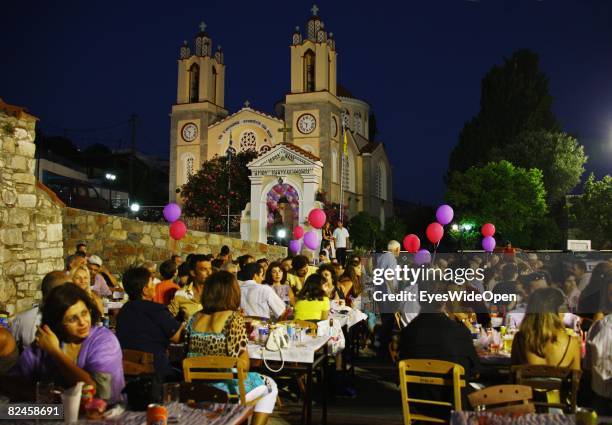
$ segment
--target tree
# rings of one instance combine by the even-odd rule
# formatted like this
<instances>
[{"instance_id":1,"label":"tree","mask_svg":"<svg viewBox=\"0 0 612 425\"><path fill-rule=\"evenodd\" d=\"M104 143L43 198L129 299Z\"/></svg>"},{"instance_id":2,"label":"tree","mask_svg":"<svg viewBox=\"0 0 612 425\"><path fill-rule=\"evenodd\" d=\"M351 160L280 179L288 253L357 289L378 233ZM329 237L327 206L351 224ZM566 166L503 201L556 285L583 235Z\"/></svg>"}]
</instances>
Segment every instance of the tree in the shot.
<instances>
[{"instance_id":1,"label":"tree","mask_svg":"<svg viewBox=\"0 0 612 425\"><path fill-rule=\"evenodd\" d=\"M375 249L382 237L379 219L363 211L352 217L349 224L350 238L353 247L356 247L368 249Z\"/></svg>"},{"instance_id":2,"label":"tree","mask_svg":"<svg viewBox=\"0 0 612 425\"><path fill-rule=\"evenodd\" d=\"M448 178L453 171L464 171L473 166L501 160L498 153L508 145L515 142L518 135L526 131L539 130L558 131L559 125L551 110L552 100L548 87L548 77L539 70L539 59L537 54L528 50L519 50L508 59L504 59L503 65L493 67L482 80L481 87L480 111L476 116L466 123L460 134L459 142L450 155Z\"/></svg>"},{"instance_id":3,"label":"tree","mask_svg":"<svg viewBox=\"0 0 612 425\"><path fill-rule=\"evenodd\" d=\"M473 217L477 223L493 222L500 234L511 241L515 246L530 247L532 243L532 230L547 212L546 193L543 182L542 172L535 168L527 170L513 165L507 161L501 161L497 163L493 162L481 167L472 167L465 172L454 171L451 175L445 199L458 211L458 216Z\"/></svg>"},{"instance_id":4,"label":"tree","mask_svg":"<svg viewBox=\"0 0 612 425\"><path fill-rule=\"evenodd\" d=\"M394 216L386 219L384 230L382 233L383 240L381 241L384 246L387 242L391 240L395 240L401 243L403 239L406 234L407 227L405 222L399 217ZM381 247L385 249L385 246Z\"/></svg>"},{"instance_id":5,"label":"tree","mask_svg":"<svg viewBox=\"0 0 612 425\"><path fill-rule=\"evenodd\" d=\"M584 194L575 198L569 210L570 227L577 227L579 239L591 239L593 248L602 249L612 249L612 177L609 175L604 176L600 181L595 180L595 176L591 173L584 185Z\"/></svg>"},{"instance_id":6,"label":"tree","mask_svg":"<svg viewBox=\"0 0 612 425\"><path fill-rule=\"evenodd\" d=\"M201 169L189 178L187 182L181 189L181 195L184 200L184 213L188 216L203 217L209 220L209 230L219 232L225 229L228 195L227 187L228 181L228 170L227 157L216 157L203 163ZM250 198L250 183L249 176L250 172L246 165L258 155L253 150L239 153L232 157L231 164L231 191L229 192L230 214L239 214L245 207Z\"/></svg>"},{"instance_id":7,"label":"tree","mask_svg":"<svg viewBox=\"0 0 612 425\"><path fill-rule=\"evenodd\" d=\"M587 158L584 152L584 148L574 137L562 132L552 132L544 130L522 132L516 140L504 149L499 159L505 159L517 166L525 168L537 168L542 170L544 184L547 194L549 207L559 202L579 184Z\"/></svg>"}]
</instances>

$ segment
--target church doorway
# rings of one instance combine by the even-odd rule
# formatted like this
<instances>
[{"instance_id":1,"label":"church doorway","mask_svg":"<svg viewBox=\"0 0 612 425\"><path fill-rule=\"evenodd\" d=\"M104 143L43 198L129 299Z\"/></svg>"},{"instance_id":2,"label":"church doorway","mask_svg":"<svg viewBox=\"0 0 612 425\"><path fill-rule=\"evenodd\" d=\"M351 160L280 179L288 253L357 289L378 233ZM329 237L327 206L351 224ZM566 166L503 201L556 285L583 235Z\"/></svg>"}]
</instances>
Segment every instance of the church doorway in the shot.
<instances>
[{"instance_id":1,"label":"church doorway","mask_svg":"<svg viewBox=\"0 0 612 425\"><path fill-rule=\"evenodd\" d=\"M267 236L273 238L277 237L278 230L285 228L286 232L285 242L289 242L293 230L299 223L299 195L295 187L287 183L279 182L270 189L266 196L267 216Z\"/></svg>"}]
</instances>

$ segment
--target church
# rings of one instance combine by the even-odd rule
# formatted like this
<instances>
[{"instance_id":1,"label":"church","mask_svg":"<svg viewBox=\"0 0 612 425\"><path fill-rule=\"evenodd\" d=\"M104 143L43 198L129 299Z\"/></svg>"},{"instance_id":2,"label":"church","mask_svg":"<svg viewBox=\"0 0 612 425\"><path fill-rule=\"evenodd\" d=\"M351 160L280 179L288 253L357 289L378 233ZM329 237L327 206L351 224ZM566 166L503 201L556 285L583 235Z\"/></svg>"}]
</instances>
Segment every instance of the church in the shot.
<instances>
[{"instance_id":1,"label":"church","mask_svg":"<svg viewBox=\"0 0 612 425\"><path fill-rule=\"evenodd\" d=\"M225 61L221 47L213 48L213 42L203 23L192 47L186 41L180 49L176 105L172 105L170 144L170 201L180 202L180 188L204 161L233 152L255 150L259 155L249 164L251 184L250 200L241 216L241 239L266 242L271 226L279 213L279 201L289 204L292 226L305 223L310 210L320 205L317 199L323 193L327 201L344 205L349 218L363 210L380 219L382 225L393 213L392 176L391 167L383 144L369 139L370 107L365 101L355 98L337 82L337 52L333 33L326 31L324 23L318 15L318 8L314 5L304 33L297 26L290 39L291 86L283 101L274 106L275 116L255 110L246 101L243 108L231 114L225 107Z\"/></svg>"}]
</instances>

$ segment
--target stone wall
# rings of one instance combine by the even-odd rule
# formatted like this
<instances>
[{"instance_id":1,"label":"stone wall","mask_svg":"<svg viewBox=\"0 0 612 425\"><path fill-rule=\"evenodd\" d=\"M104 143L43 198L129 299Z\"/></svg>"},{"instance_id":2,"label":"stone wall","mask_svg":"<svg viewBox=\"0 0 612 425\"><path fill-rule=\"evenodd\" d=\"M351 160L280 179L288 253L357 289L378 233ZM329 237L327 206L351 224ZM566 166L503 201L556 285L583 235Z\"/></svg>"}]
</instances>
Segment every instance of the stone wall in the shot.
<instances>
[{"instance_id":1,"label":"stone wall","mask_svg":"<svg viewBox=\"0 0 612 425\"><path fill-rule=\"evenodd\" d=\"M158 263L170 258L172 254L178 254L184 257L189 253L217 254L223 245L229 245L234 257L248 253L257 258L265 257L272 260L287 256L287 248L279 246L274 246L196 231L188 231L185 237L179 241L175 241L170 238L167 225L140 221L70 208L65 208L63 220L64 244L64 255L73 254L78 242L86 242L89 253L99 255L112 273L120 274L131 265L147 260Z\"/></svg>"},{"instance_id":2,"label":"stone wall","mask_svg":"<svg viewBox=\"0 0 612 425\"><path fill-rule=\"evenodd\" d=\"M35 147L34 143L36 118L28 114L24 109L6 104L0 98L0 309L13 313L29 308L41 296L40 284L45 274L51 270L63 268L62 214L61 210L63 205L52 192L36 182L35 175Z\"/></svg>"}]
</instances>

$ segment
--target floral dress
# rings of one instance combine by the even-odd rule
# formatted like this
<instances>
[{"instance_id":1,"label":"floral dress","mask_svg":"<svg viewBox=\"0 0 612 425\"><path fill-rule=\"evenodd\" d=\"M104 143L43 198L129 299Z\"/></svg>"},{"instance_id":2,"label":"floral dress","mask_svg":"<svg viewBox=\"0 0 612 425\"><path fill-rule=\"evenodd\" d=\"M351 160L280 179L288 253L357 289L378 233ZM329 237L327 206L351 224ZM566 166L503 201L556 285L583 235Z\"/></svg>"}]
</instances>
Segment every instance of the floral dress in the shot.
<instances>
[{"instance_id":1,"label":"floral dress","mask_svg":"<svg viewBox=\"0 0 612 425\"><path fill-rule=\"evenodd\" d=\"M197 315L191 318L186 328L188 343L188 350L187 357L216 356L220 356L239 357L242 352L247 349L248 339L244 319L239 312L234 312L228 317L221 333L208 332L201 332L193 329L193 323L194 319ZM257 387L265 384L263 378L259 373L253 372L248 372L245 381L245 390L247 393ZM238 379L232 379L212 383L210 384L231 394L238 394Z\"/></svg>"}]
</instances>

